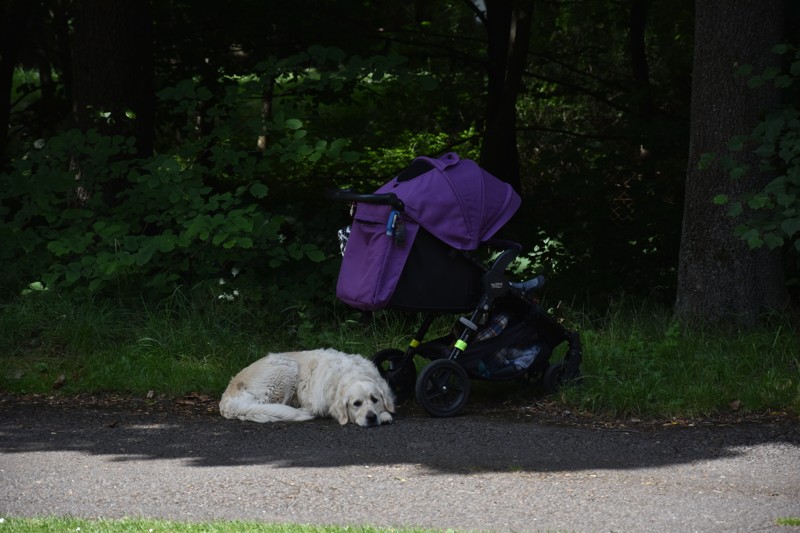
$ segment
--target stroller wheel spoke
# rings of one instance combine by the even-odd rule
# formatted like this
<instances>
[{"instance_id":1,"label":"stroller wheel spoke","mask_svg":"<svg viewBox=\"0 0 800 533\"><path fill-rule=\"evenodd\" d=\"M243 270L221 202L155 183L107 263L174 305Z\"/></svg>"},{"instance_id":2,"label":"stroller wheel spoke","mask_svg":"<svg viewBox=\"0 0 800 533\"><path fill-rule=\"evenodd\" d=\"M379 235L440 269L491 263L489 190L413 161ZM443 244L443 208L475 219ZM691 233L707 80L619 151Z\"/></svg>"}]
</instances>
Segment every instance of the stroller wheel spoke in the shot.
<instances>
[{"instance_id":1,"label":"stroller wheel spoke","mask_svg":"<svg viewBox=\"0 0 800 533\"><path fill-rule=\"evenodd\" d=\"M442 393L446 393L448 389L448 381L452 375L452 372L443 372L435 376L431 376L431 381L432 389L436 391L440 391Z\"/></svg>"},{"instance_id":2,"label":"stroller wheel spoke","mask_svg":"<svg viewBox=\"0 0 800 533\"><path fill-rule=\"evenodd\" d=\"M469 381L465 371L457 362L446 359L441 359L433 362L424 369L418 378L416 386L417 399L421 406L432 416L441 417L453 416L461 410L467 401L469 393Z\"/></svg>"}]
</instances>

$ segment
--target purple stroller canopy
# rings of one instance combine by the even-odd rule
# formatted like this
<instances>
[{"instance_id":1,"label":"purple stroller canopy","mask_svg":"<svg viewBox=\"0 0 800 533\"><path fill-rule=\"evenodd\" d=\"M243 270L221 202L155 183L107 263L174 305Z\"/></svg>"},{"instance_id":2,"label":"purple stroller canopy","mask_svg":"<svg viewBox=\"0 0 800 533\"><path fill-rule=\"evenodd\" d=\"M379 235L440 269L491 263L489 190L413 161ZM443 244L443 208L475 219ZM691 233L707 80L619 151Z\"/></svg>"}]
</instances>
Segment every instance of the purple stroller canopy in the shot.
<instances>
[{"instance_id":1,"label":"purple stroller canopy","mask_svg":"<svg viewBox=\"0 0 800 533\"><path fill-rule=\"evenodd\" d=\"M472 296L470 284L475 278L472 263L453 261L449 252L437 261L436 251L443 249L474 250L487 241L510 219L522 201L510 185L494 177L470 160L460 160L456 154L450 153L437 159L419 157L405 170L374 193L379 194L393 193L404 205L398 221L392 205L383 203L357 202L351 231L344 253L337 286L337 296L346 303L358 309L371 310L394 306L410 309L461 309ZM402 276L409 261L419 269L420 260L429 271ZM401 298L393 298L402 278L409 280L400 293ZM470 266L469 272L456 266L461 264ZM454 288L450 281L459 282L461 286Z\"/></svg>"},{"instance_id":2,"label":"purple stroller canopy","mask_svg":"<svg viewBox=\"0 0 800 533\"><path fill-rule=\"evenodd\" d=\"M405 204L405 215L442 241L454 248L462 250L473 250L489 239L510 219L520 206L521 199L511 186L488 173L471 160L461 159L454 153L449 153L438 158L418 157L413 163L425 162L433 167L420 175L405 179L402 173L376 191L376 194L395 193Z\"/></svg>"}]
</instances>

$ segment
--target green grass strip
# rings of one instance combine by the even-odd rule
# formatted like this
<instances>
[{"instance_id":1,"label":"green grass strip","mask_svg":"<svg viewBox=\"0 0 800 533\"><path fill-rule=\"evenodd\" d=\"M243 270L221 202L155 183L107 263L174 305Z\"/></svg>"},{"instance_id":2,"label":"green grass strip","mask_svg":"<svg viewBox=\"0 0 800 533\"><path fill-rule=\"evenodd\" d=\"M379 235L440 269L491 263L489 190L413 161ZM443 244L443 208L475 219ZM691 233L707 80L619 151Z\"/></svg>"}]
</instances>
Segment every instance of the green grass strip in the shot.
<instances>
[{"instance_id":1,"label":"green grass strip","mask_svg":"<svg viewBox=\"0 0 800 533\"><path fill-rule=\"evenodd\" d=\"M161 532L178 533L227 533L231 532L276 533L370 533L396 532L411 533L426 531L421 529L383 529L371 527L351 526L316 526L285 524L273 524L243 521L220 521L196 523L185 522L127 518L114 520L108 519L89 520L85 519L49 517L45 518L0 518L0 532L29 533L65 532L88 533L157 533Z\"/></svg>"}]
</instances>

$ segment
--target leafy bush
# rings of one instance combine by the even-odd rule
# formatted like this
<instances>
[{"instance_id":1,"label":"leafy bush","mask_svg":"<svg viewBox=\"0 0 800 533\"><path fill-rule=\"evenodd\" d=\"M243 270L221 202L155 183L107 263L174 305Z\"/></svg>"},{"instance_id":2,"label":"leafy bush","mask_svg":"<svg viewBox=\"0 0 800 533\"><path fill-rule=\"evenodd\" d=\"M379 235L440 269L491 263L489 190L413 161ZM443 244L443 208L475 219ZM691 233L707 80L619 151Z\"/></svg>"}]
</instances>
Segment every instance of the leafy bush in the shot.
<instances>
[{"instance_id":1,"label":"leafy bush","mask_svg":"<svg viewBox=\"0 0 800 533\"><path fill-rule=\"evenodd\" d=\"M46 285L69 289L83 288L92 292L132 283L146 290L169 291L175 284L214 276L233 256L242 261L266 255L267 260L275 264L305 255L318 260L322 258L317 249L294 246L271 246L279 242L282 217L265 212L256 202L266 196L268 188L258 180L222 191L206 185L203 177L212 170L186 161L176 154L160 154L143 161L127 158L133 149L133 139L103 136L92 130L86 134L74 129L58 136L14 163L12 172L3 176L3 230L6 236L6 245L1 252L7 265L16 258L14 273L22 280L41 279ZM107 193L120 182L124 184L118 194L109 202Z\"/></svg>"},{"instance_id":2,"label":"leafy bush","mask_svg":"<svg viewBox=\"0 0 800 533\"><path fill-rule=\"evenodd\" d=\"M796 260L800 257L800 210L797 205L800 194L800 109L787 105L770 111L748 136L739 136L730 140L728 148L731 152L750 150L757 156L759 163L758 170L737 162L730 156L724 156L721 160L733 179L738 179L752 171L769 172L775 177L760 191L751 191L739 198L730 198L726 195L717 195L713 201L719 205L728 205L728 215L742 220L734 231L753 249L763 247L774 249L785 247ZM771 67L749 79L748 84L752 88L771 83L783 90L797 90L795 84L800 78L800 49L786 45L775 46L774 52L791 56L785 73L776 67ZM706 154L700 164L706 166L718 154ZM751 66L744 66L739 69L739 75L751 75Z\"/></svg>"},{"instance_id":3,"label":"leafy bush","mask_svg":"<svg viewBox=\"0 0 800 533\"><path fill-rule=\"evenodd\" d=\"M237 282L257 292L252 274L268 281L260 289L270 297L280 297L281 287L290 287L293 299L318 292L334 270L313 267L335 250L335 227L323 238L317 229L323 221L289 205L290 200L302 205L303 185L296 176L306 176L317 167L353 163L360 155L348 148L348 139L319 139L310 128L313 104L323 96L369 84L372 91L405 75L398 56L347 59L340 50L316 46L288 58L266 60L246 76L223 76L210 88L191 78L158 92L160 106L171 118L161 123L174 125L174 131L162 132L161 151L146 159L135 158L135 139L89 131L70 130L36 142L27 152L12 160L9 171L0 175L0 228L5 246L0 249L0 259L7 266L4 289L16 293L31 282L40 281L47 287L76 293L127 292L164 296L180 285L215 284L220 275L235 269L252 275L249 281L243 275ZM266 86L273 91L271 112L266 115L260 105ZM272 197L276 188L297 196L288 200L284 193ZM234 294L226 287L213 289L222 296ZM321 241L329 239L332 245L328 251ZM98 120L113 120L98 112Z\"/></svg>"}]
</instances>

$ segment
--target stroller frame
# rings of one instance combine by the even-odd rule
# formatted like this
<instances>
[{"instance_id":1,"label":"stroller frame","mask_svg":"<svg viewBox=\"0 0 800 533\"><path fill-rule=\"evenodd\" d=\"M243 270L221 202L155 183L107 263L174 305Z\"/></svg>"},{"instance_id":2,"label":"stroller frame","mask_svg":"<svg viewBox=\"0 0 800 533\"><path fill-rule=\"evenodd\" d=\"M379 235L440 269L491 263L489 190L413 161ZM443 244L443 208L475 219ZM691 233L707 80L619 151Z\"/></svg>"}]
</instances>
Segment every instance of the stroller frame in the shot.
<instances>
[{"instance_id":1,"label":"stroller frame","mask_svg":"<svg viewBox=\"0 0 800 533\"><path fill-rule=\"evenodd\" d=\"M582 347L578 332L567 329L542 309L534 295L545 283L542 275L523 282L508 281L506 271L522 250L522 246L514 242L491 239L485 244L502 251L489 267L469 251L450 250L482 271L480 295L476 304L458 318L454 333L424 343L425 338L437 317L443 314L441 310L428 311L405 351L391 348L378 351L371 358L401 402L415 396L420 406L432 417L447 417L457 415L467 403L471 388L470 379L493 381L507 381L520 378L538 378L548 392L554 393L566 384L579 378L582 355ZM484 376L475 371L475 364L509 341L503 331L494 340L473 342L481 328L485 327L501 303L515 308L522 321L511 335L527 335L540 345L541 351L531 366L493 376ZM360 194L347 191L338 191L332 194L334 199L360 203L387 205L399 213L404 212L404 203L394 193L376 194ZM563 360L550 365L550 357L554 349L565 341L568 347ZM431 361L417 373L415 359L417 355Z\"/></svg>"}]
</instances>

